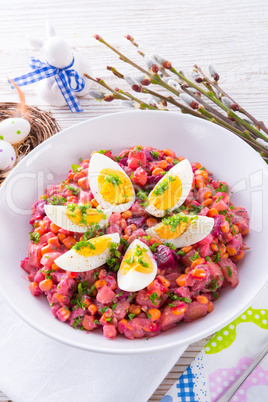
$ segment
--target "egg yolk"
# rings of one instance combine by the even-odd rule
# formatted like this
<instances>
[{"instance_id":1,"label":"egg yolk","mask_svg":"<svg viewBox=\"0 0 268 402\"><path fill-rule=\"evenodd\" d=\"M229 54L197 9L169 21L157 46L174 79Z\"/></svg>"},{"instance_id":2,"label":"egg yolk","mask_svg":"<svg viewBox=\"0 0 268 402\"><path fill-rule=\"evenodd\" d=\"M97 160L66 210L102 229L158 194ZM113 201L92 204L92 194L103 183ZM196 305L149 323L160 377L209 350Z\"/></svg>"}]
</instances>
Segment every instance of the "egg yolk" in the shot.
<instances>
[{"instance_id":1,"label":"egg yolk","mask_svg":"<svg viewBox=\"0 0 268 402\"><path fill-rule=\"evenodd\" d=\"M190 224L190 222L183 222L181 221L174 230L171 225L166 225L162 223L161 223L154 228L154 232L160 237L167 240L174 239L182 235L188 228Z\"/></svg>"},{"instance_id":2,"label":"egg yolk","mask_svg":"<svg viewBox=\"0 0 268 402\"><path fill-rule=\"evenodd\" d=\"M98 177L98 185L100 193L103 199L111 204L119 205L121 204L128 203L133 197L133 191L132 186L130 180L127 175L126 175L120 171L106 168L108 169L102 169Z\"/></svg>"},{"instance_id":3,"label":"egg yolk","mask_svg":"<svg viewBox=\"0 0 268 402\"><path fill-rule=\"evenodd\" d=\"M129 271L134 270L141 273L146 274L153 272L153 264L150 257L149 256L146 249L141 247L142 246L136 245L138 246L132 248L127 251L122 261L120 268L120 273L123 275L127 274Z\"/></svg>"},{"instance_id":4,"label":"egg yolk","mask_svg":"<svg viewBox=\"0 0 268 402\"><path fill-rule=\"evenodd\" d=\"M97 210L90 207L81 206L77 206L69 209L68 207L66 210L66 215L70 221L71 220L74 224L81 226L90 226L91 224L98 223L102 220L105 216L102 212Z\"/></svg>"},{"instance_id":5,"label":"egg yolk","mask_svg":"<svg viewBox=\"0 0 268 402\"><path fill-rule=\"evenodd\" d=\"M100 237L94 238L89 241L82 241L77 243L74 247L77 253L85 257L89 257L98 255L105 251L110 245L111 241L110 237L108 236L102 236Z\"/></svg>"},{"instance_id":6,"label":"egg yolk","mask_svg":"<svg viewBox=\"0 0 268 402\"><path fill-rule=\"evenodd\" d=\"M149 198L149 204L154 206L157 209L161 210L165 210L173 208L178 202L182 194L182 185L181 181L178 176L173 175L169 175L158 184L152 192Z\"/></svg>"}]
</instances>

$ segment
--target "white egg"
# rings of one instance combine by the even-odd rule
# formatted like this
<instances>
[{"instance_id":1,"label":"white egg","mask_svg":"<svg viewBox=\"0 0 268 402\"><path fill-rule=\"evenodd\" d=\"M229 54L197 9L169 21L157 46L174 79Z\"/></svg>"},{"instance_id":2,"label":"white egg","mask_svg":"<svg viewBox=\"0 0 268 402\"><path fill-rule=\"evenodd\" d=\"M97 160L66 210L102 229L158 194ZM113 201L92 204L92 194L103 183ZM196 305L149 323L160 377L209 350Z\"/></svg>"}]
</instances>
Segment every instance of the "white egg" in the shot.
<instances>
[{"instance_id":1,"label":"white egg","mask_svg":"<svg viewBox=\"0 0 268 402\"><path fill-rule=\"evenodd\" d=\"M82 272L89 271L98 267L106 263L107 260L111 257L111 253L110 248L111 243L115 243L120 244L120 237L118 233L112 233L114 234L105 235L93 238L87 241L78 242L73 248L56 259L55 258L55 263L61 268L68 271L75 272Z\"/></svg>"},{"instance_id":2,"label":"white egg","mask_svg":"<svg viewBox=\"0 0 268 402\"><path fill-rule=\"evenodd\" d=\"M137 239L132 242L127 251L121 263L120 267L118 271L117 279L119 288L128 292L137 291L142 289L149 285L154 279L156 275L157 271L157 264L151 251L149 247L139 240Z\"/></svg>"},{"instance_id":3,"label":"white egg","mask_svg":"<svg viewBox=\"0 0 268 402\"><path fill-rule=\"evenodd\" d=\"M185 200L190 192L193 180L193 173L192 168L190 163L186 158L168 171L149 194L148 199L149 204L146 209L147 212L157 217L161 217L165 215L167 209L172 211L182 205Z\"/></svg>"},{"instance_id":4,"label":"white egg","mask_svg":"<svg viewBox=\"0 0 268 402\"><path fill-rule=\"evenodd\" d=\"M0 140L0 170L7 170L12 167L15 163L16 159L16 154L14 149L11 144L3 140Z\"/></svg>"},{"instance_id":5,"label":"white egg","mask_svg":"<svg viewBox=\"0 0 268 402\"><path fill-rule=\"evenodd\" d=\"M146 230L147 234L158 239L163 243L169 243L173 245L177 248L185 247L196 243L200 241L204 238L210 233L213 228L214 224L214 219L209 217L197 215L191 215L177 214L163 220L158 224Z\"/></svg>"},{"instance_id":6,"label":"white egg","mask_svg":"<svg viewBox=\"0 0 268 402\"><path fill-rule=\"evenodd\" d=\"M109 209L113 212L122 212L128 210L135 201L135 193L131 181L123 169L118 164L108 157L99 153L94 153L90 160L88 171L89 186L96 200L102 208Z\"/></svg>"},{"instance_id":7,"label":"white egg","mask_svg":"<svg viewBox=\"0 0 268 402\"><path fill-rule=\"evenodd\" d=\"M70 206L57 206L49 204L44 206L45 212L49 219L55 224L61 228L70 231L82 233L86 232L93 225L97 225L101 228L107 225L109 217L111 213L109 211L107 212L99 208L86 208L82 204L78 204L74 211L71 210L74 204L70 204ZM84 210L84 212L81 211Z\"/></svg>"},{"instance_id":8,"label":"white egg","mask_svg":"<svg viewBox=\"0 0 268 402\"><path fill-rule=\"evenodd\" d=\"M26 119L22 118L8 118L0 122L0 139L4 140L10 143L11 144L16 144L21 142L27 137L30 132L31 128L30 124Z\"/></svg>"}]
</instances>

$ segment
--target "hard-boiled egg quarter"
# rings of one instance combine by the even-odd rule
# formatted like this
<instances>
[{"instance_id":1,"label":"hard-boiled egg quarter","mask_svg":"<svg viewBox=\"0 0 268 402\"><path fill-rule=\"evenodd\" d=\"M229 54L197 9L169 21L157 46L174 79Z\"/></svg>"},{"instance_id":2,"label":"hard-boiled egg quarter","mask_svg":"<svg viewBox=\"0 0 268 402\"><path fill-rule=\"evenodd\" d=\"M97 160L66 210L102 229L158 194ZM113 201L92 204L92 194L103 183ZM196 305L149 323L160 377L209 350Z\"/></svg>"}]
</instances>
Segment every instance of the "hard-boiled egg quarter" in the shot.
<instances>
[{"instance_id":1,"label":"hard-boiled egg quarter","mask_svg":"<svg viewBox=\"0 0 268 402\"><path fill-rule=\"evenodd\" d=\"M94 153L91 158L88 170L88 177L90 188L96 200L102 208L109 209L115 212L122 212L130 208L135 200L135 193L131 181L125 172L118 164L108 157L99 153Z\"/></svg>"},{"instance_id":2,"label":"hard-boiled egg quarter","mask_svg":"<svg viewBox=\"0 0 268 402\"><path fill-rule=\"evenodd\" d=\"M91 208L91 206L86 204L70 204L66 206L57 206L48 204L44 206L46 214L51 221L55 224L63 229L70 231L83 233L87 231L93 225L97 225L101 228L108 224L108 220L111 212L107 212L99 208Z\"/></svg>"},{"instance_id":3,"label":"hard-boiled egg quarter","mask_svg":"<svg viewBox=\"0 0 268 402\"><path fill-rule=\"evenodd\" d=\"M31 128L30 124L26 119L22 118L8 118L0 122L0 139L4 140L8 142L13 145L21 142L27 137L30 132Z\"/></svg>"},{"instance_id":4,"label":"hard-boiled egg quarter","mask_svg":"<svg viewBox=\"0 0 268 402\"><path fill-rule=\"evenodd\" d=\"M157 217L161 217L165 215L166 210L173 210L181 206L187 197L191 189L193 178L193 173L192 168L190 162L186 159L184 159L167 172L150 193L148 199L149 204L146 209L147 212Z\"/></svg>"},{"instance_id":5,"label":"hard-boiled egg quarter","mask_svg":"<svg viewBox=\"0 0 268 402\"><path fill-rule=\"evenodd\" d=\"M169 243L173 245L177 248L185 247L196 243L200 241L204 238L210 233L213 228L214 224L214 219L209 217L197 215L186 215L181 213L179 214L175 214L168 218L164 219L158 224L146 230L146 233L151 236L158 238L162 243Z\"/></svg>"},{"instance_id":6,"label":"hard-boiled egg quarter","mask_svg":"<svg viewBox=\"0 0 268 402\"><path fill-rule=\"evenodd\" d=\"M100 236L89 240L84 240L75 244L73 248L56 259L55 258L55 263L61 268L68 271L77 272L83 272L91 270L97 268L106 263L106 262L111 256L110 247L112 243L120 244L120 237L118 233L114 233L107 235Z\"/></svg>"},{"instance_id":7,"label":"hard-boiled egg quarter","mask_svg":"<svg viewBox=\"0 0 268 402\"><path fill-rule=\"evenodd\" d=\"M132 242L127 251L121 263L118 273L117 279L119 288L123 290L131 292L140 290L144 288L150 284L156 276L157 270L157 265L153 255L149 247L139 240L137 239Z\"/></svg>"}]
</instances>

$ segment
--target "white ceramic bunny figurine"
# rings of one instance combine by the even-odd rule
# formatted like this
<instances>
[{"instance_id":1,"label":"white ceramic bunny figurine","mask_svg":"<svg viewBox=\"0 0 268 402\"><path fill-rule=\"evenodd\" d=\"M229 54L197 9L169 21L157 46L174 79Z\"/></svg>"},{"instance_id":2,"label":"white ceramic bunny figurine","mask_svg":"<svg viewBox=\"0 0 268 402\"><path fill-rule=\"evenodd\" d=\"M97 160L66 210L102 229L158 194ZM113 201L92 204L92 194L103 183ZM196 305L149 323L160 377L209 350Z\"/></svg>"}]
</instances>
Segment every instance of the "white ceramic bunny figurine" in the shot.
<instances>
[{"instance_id":1,"label":"white ceramic bunny figurine","mask_svg":"<svg viewBox=\"0 0 268 402\"><path fill-rule=\"evenodd\" d=\"M48 64L52 66L60 69L68 67L74 59L74 62L71 69L75 70L82 78L84 73L92 75L91 68L86 58L82 55L73 51L67 42L56 35L55 31L52 25L46 22L47 39L44 41L37 38L29 38L31 44L37 49L41 50L44 57ZM48 104L56 106L63 106L67 103L54 77L53 76L40 81L38 89L38 95ZM91 85L91 81L86 78L84 89L79 92L75 92L75 96L81 97L87 94Z\"/></svg>"}]
</instances>

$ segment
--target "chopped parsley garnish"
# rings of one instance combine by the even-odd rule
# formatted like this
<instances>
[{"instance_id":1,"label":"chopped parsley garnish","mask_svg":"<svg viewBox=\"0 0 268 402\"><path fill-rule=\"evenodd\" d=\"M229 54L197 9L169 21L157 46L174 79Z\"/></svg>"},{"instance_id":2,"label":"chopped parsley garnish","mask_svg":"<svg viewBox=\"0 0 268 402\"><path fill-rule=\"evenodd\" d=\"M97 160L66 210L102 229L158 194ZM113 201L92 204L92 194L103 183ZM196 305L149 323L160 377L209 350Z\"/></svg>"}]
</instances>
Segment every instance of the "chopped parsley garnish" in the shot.
<instances>
[{"instance_id":1,"label":"chopped parsley garnish","mask_svg":"<svg viewBox=\"0 0 268 402\"><path fill-rule=\"evenodd\" d=\"M74 195L77 195L80 191L80 189L79 188L68 185L65 185L65 186L68 190L72 191Z\"/></svg>"},{"instance_id":2,"label":"chopped parsley garnish","mask_svg":"<svg viewBox=\"0 0 268 402\"><path fill-rule=\"evenodd\" d=\"M107 260L107 264L110 269L117 272L120 266L119 262L120 260L121 254L118 250L118 249L120 245L115 242L111 242L110 245L110 249L111 255L110 259Z\"/></svg>"},{"instance_id":3,"label":"chopped parsley garnish","mask_svg":"<svg viewBox=\"0 0 268 402\"><path fill-rule=\"evenodd\" d=\"M169 175L167 178L162 181L163 182L159 184L156 189L155 189L153 194L157 196L162 195L163 195L168 188L170 183L176 180L174 176Z\"/></svg>"},{"instance_id":4,"label":"chopped parsley garnish","mask_svg":"<svg viewBox=\"0 0 268 402\"><path fill-rule=\"evenodd\" d=\"M35 244L38 244L39 243L40 235L38 232L29 232L30 236L30 240Z\"/></svg>"},{"instance_id":5,"label":"chopped parsley garnish","mask_svg":"<svg viewBox=\"0 0 268 402\"><path fill-rule=\"evenodd\" d=\"M191 303L192 301L192 299L185 297L181 297L176 294L175 294L168 292L167 293L168 296L171 300L176 301L174 300L179 300L186 303ZM170 306L173 307L175 306Z\"/></svg>"},{"instance_id":6,"label":"chopped parsley garnish","mask_svg":"<svg viewBox=\"0 0 268 402\"><path fill-rule=\"evenodd\" d=\"M119 297L123 295L123 291L121 291L114 297Z\"/></svg>"},{"instance_id":7,"label":"chopped parsley garnish","mask_svg":"<svg viewBox=\"0 0 268 402\"><path fill-rule=\"evenodd\" d=\"M83 238L85 240L92 239L90 238L96 237L96 231L100 229L100 226L98 224L94 224L84 233Z\"/></svg>"},{"instance_id":8,"label":"chopped parsley garnish","mask_svg":"<svg viewBox=\"0 0 268 402\"><path fill-rule=\"evenodd\" d=\"M112 319L112 317L106 317L105 320L106 321L110 322Z\"/></svg>"},{"instance_id":9,"label":"chopped parsley garnish","mask_svg":"<svg viewBox=\"0 0 268 402\"><path fill-rule=\"evenodd\" d=\"M134 256L133 256L131 257L130 257L126 259L125 258L125 262L129 265L133 264L134 262Z\"/></svg>"},{"instance_id":10,"label":"chopped parsley garnish","mask_svg":"<svg viewBox=\"0 0 268 402\"><path fill-rule=\"evenodd\" d=\"M72 164L71 167L72 167L72 171L75 172L76 172L82 169L82 167L81 166L76 164Z\"/></svg>"},{"instance_id":11,"label":"chopped parsley garnish","mask_svg":"<svg viewBox=\"0 0 268 402\"><path fill-rule=\"evenodd\" d=\"M140 255L144 254L142 253L147 251L146 248L141 248L140 245L137 245L135 255L138 256L142 256Z\"/></svg>"},{"instance_id":12,"label":"chopped parsley garnish","mask_svg":"<svg viewBox=\"0 0 268 402\"><path fill-rule=\"evenodd\" d=\"M181 215L177 214L179 215L174 215L164 219L162 221L163 224L166 225L170 226L170 230L171 232L175 232L178 225L180 225L181 222L189 222L190 218L186 215Z\"/></svg>"},{"instance_id":13,"label":"chopped parsley garnish","mask_svg":"<svg viewBox=\"0 0 268 402\"><path fill-rule=\"evenodd\" d=\"M204 207L203 205L199 205L199 206L192 204L191 204L187 206L187 209L192 212L196 214L199 214Z\"/></svg>"},{"instance_id":14,"label":"chopped parsley garnish","mask_svg":"<svg viewBox=\"0 0 268 402\"><path fill-rule=\"evenodd\" d=\"M186 252L182 250L180 250L175 254L183 256L186 255Z\"/></svg>"},{"instance_id":15,"label":"chopped parsley garnish","mask_svg":"<svg viewBox=\"0 0 268 402\"><path fill-rule=\"evenodd\" d=\"M219 196L217 200L216 201L217 204L222 198L223 200L223 196Z\"/></svg>"},{"instance_id":16,"label":"chopped parsley garnish","mask_svg":"<svg viewBox=\"0 0 268 402\"><path fill-rule=\"evenodd\" d=\"M161 300L160 299L159 295L157 294L159 293L154 292L150 295L150 299L152 303L152 304L157 305L157 301Z\"/></svg>"},{"instance_id":17,"label":"chopped parsley garnish","mask_svg":"<svg viewBox=\"0 0 268 402\"><path fill-rule=\"evenodd\" d=\"M232 271L230 267L231 266L226 266L228 273L228 275L229 279L232 275Z\"/></svg>"},{"instance_id":18,"label":"chopped parsley garnish","mask_svg":"<svg viewBox=\"0 0 268 402\"><path fill-rule=\"evenodd\" d=\"M231 205L228 207L232 210L234 210L235 209L234 205Z\"/></svg>"},{"instance_id":19,"label":"chopped parsley garnish","mask_svg":"<svg viewBox=\"0 0 268 402\"><path fill-rule=\"evenodd\" d=\"M173 160L174 165L178 164L180 162L176 159Z\"/></svg>"},{"instance_id":20,"label":"chopped parsley garnish","mask_svg":"<svg viewBox=\"0 0 268 402\"><path fill-rule=\"evenodd\" d=\"M176 246L172 244L168 243L164 243L164 245L168 247L172 250L175 250L176 248Z\"/></svg>"},{"instance_id":21,"label":"chopped parsley garnish","mask_svg":"<svg viewBox=\"0 0 268 402\"><path fill-rule=\"evenodd\" d=\"M190 258L191 261L194 261L199 258L199 251L196 251L194 255L191 257Z\"/></svg>"},{"instance_id":22,"label":"chopped parsley garnish","mask_svg":"<svg viewBox=\"0 0 268 402\"><path fill-rule=\"evenodd\" d=\"M142 201L147 201L148 197L148 196L147 192L143 191L144 190L139 190L136 195L137 199L138 199Z\"/></svg>"},{"instance_id":23,"label":"chopped parsley garnish","mask_svg":"<svg viewBox=\"0 0 268 402\"><path fill-rule=\"evenodd\" d=\"M128 317L130 321L137 315L133 313L129 313L128 316Z\"/></svg>"},{"instance_id":24,"label":"chopped parsley garnish","mask_svg":"<svg viewBox=\"0 0 268 402\"><path fill-rule=\"evenodd\" d=\"M105 177L105 181L111 183L114 187L115 185L115 187L120 185L121 183L122 185L122 182L119 177L119 176L113 173L110 174Z\"/></svg>"},{"instance_id":25,"label":"chopped parsley garnish","mask_svg":"<svg viewBox=\"0 0 268 402\"><path fill-rule=\"evenodd\" d=\"M87 293L88 289L88 282L86 281L82 281L84 282L80 282L78 285L78 294L81 294L79 295Z\"/></svg>"},{"instance_id":26,"label":"chopped parsley garnish","mask_svg":"<svg viewBox=\"0 0 268 402\"><path fill-rule=\"evenodd\" d=\"M127 157L129 152L125 153L124 155L120 156L116 156L115 160L116 162L120 162L121 159L125 157Z\"/></svg>"},{"instance_id":27,"label":"chopped parsley garnish","mask_svg":"<svg viewBox=\"0 0 268 402\"><path fill-rule=\"evenodd\" d=\"M81 240L81 241L76 243L72 248L76 250L81 250L83 248L87 248L85 247L92 249L90 250L95 250L96 248L90 241L86 240Z\"/></svg>"},{"instance_id":28,"label":"chopped parsley garnish","mask_svg":"<svg viewBox=\"0 0 268 402\"><path fill-rule=\"evenodd\" d=\"M213 255L212 258L215 263L221 260L221 251L217 252L219 253Z\"/></svg>"},{"instance_id":29,"label":"chopped parsley garnish","mask_svg":"<svg viewBox=\"0 0 268 402\"><path fill-rule=\"evenodd\" d=\"M99 151L97 152L104 155L106 153L112 151L110 150L101 150Z\"/></svg>"},{"instance_id":30,"label":"chopped parsley garnish","mask_svg":"<svg viewBox=\"0 0 268 402\"><path fill-rule=\"evenodd\" d=\"M160 244L158 243L153 243L150 247L150 248L153 253L157 251L157 249Z\"/></svg>"},{"instance_id":31,"label":"chopped parsley garnish","mask_svg":"<svg viewBox=\"0 0 268 402\"><path fill-rule=\"evenodd\" d=\"M48 197L47 202L53 205L61 205L67 202L67 199L63 197L59 196L60 197L52 196L50 200Z\"/></svg>"},{"instance_id":32,"label":"chopped parsley garnish","mask_svg":"<svg viewBox=\"0 0 268 402\"><path fill-rule=\"evenodd\" d=\"M149 267L149 264L143 261L141 256L140 258L139 256L138 261L138 263L144 267L147 268Z\"/></svg>"},{"instance_id":33,"label":"chopped parsley garnish","mask_svg":"<svg viewBox=\"0 0 268 402\"><path fill-rule=\"evenodd\" d=\"M220 183L220 186L214 191L219 192L223 192L227 193L228 191L228 186L224 184Z\"/></svg>"},{"instance_id":34,"label":"chopped parsley garnish","mask_svg":"<svg viewBox=\"0 0 268 402\"><path fill-rule=\"evenodd\" d=\"M112 307L111 307L113 311L116 307L117 305L117 303L115 302L113 302Z\"/></svg>"},{"instance_id":35,"label":"chopped parsley garnish","mask_svg":"<svg viewBox=\"0 0 268 402\"><path fill-rule=\"evenodd\" d=\"M156 159L159 157L159 153L156 151L151 150L150 152L152 156Z\"/></svg>"},{"instance_id":36,"label":"chopped parsley garnish","mask_svg":"<svg viewBox=\"0 0 268 402\"><path fill-rule=\"evenodd\" d=\"M96 319L92 322L95 324L96 324L100 325L100 321Z\"/></svg>"},{"instance_id":37,"label":"chopped parsley garnish","mask_svg":"<svg viewBox=\"0 0 268 402\"><path fill-rule=\"evenodd\" d=\"M206 256L205 259L207 261L211 261L209 256Z\"/></svg>"},{"instance_id":38,"label":"chopped parsley garnish","mask_svg":"<svg viewBox=\"0 0 268 402\"><path fill-rule=\"evenodd\" d=\"M102 313L102 314L107 311L109 307L107 306L104 307L99 309L100 313Z\"/></svg>"},{"instance_id":39,"label":"chopped parsley garnish","mask_svg":"<svg viewBox=\"0 0 268 402\"><path fill-rule=\"evenodd\" d=\"M73 328L77 329L77 327L81 325L82 321L82 317L80 316L79 316L75 318L72 325Z\"/></svg>"}]
</instances>

